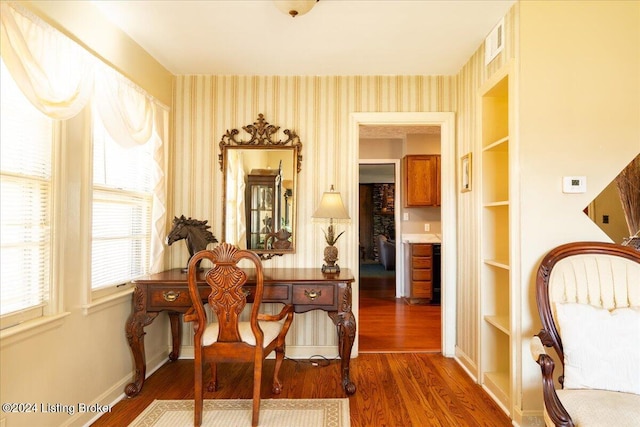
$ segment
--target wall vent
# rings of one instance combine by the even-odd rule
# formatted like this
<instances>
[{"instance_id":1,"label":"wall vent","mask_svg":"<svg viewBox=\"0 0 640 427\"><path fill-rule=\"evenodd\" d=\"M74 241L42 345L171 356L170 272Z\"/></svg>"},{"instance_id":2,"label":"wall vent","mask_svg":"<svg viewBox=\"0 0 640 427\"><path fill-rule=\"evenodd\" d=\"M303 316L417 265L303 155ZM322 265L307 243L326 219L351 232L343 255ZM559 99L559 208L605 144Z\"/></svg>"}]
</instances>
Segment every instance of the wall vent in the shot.
<instances>
[{"instance_id":1,"label":"wall vent","mask_svg":"<svg viewBox=\"0 0 640 427\"><path fill-rule=\"evenodd\" d=\"M504 18L498 22L498 23L492 30L489 34L485 40L485 65L487 65L503 50L504 44Z\"/></svg>"}]
</instances>

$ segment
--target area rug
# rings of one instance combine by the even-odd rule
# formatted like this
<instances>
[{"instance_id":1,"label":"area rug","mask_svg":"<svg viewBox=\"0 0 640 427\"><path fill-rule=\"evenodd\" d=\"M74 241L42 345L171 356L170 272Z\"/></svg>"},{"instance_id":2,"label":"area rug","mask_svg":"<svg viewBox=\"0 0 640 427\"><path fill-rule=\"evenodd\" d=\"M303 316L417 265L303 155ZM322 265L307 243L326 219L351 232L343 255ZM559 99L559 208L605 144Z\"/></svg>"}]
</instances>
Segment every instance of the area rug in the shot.
<instances>
[{"instance_id":1,"label":"area rug","mask_svg":"<svg viewBox=\"0 0 640 427\"><path fill-rule=\"evenodd\" d=\"M262 399L259 420L259 427L350 427L349 408L349 401L346 397L335 399ZM193 426L194 406L194 400L154 400L128 427L188 427ZM252 400L244 400L217 399L204 401L203 421L202 427L251 427L251 416Z\"/></svg>"}]
</instances>

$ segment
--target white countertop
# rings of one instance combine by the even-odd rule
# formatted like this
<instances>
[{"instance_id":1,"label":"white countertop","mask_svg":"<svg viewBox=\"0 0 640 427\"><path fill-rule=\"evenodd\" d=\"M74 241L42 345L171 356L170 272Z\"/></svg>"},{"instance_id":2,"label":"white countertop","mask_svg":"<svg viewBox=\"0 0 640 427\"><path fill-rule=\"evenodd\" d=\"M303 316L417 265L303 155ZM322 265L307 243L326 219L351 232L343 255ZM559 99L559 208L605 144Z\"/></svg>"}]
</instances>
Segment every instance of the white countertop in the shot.
<instances>
[{"instance_id":1,"label":"white countertop","mask_svg":"<svg viewBox=\"0 0 640 427\"><path fill-rule=\"evenodd\" d=\"M402 243L441 243L441 234L402 234Z\"/></svg>"}]
</instances>

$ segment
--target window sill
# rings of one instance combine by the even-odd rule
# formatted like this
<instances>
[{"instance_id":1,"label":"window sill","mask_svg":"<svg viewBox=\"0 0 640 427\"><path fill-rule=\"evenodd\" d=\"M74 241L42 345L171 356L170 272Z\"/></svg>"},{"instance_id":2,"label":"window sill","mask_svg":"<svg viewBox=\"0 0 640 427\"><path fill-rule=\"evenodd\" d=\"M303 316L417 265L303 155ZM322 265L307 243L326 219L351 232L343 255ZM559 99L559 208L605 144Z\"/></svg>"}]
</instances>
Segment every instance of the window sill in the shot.
<instances>
[{"instance_id":1,"label":"window sill","mask_svg":"<svg viewBox=\"0 0 640 427\"><path fill-rule=\"evenodd\" d=\"M63 312L55 315L45 316L30 320L24 322L1 331L0 332L0 348L4 348L23 340L61 326L64 322L64 318L70 315L70 312Z\"/></svg>"},{"instance_id":2,"label":"window sill","mask_svg":"<svg viewBox=\"0 0 640 427\"><path fill-rule=\"evenodd\" d=\"M120 304L126 301L130 300L130 295L133 293L134 287L130 287L122 291L116 292L96 299L90 303L82 306L83 312L84 315L88 315Z\"/></svg>"}]
</instances>

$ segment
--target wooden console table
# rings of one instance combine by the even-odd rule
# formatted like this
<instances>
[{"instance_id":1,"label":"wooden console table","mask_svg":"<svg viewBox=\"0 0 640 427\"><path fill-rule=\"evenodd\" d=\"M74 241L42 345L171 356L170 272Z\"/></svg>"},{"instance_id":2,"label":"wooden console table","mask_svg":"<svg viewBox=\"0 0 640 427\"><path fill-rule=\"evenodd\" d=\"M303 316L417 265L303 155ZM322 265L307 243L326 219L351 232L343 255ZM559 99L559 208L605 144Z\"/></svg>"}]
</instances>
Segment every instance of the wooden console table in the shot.
<instances>
[{"instance_id":1,"label":"wooden console table","mask_svg":"<svg viewBox=\"0 0 640 427\"><path fill-rule=\"evenodd\" d=\"M349 378L349 367L352 348L356 333L356 322L352 312L352 293L351 284L354 280L352 273L347 268L332 274L322 273L320 268L264 268L264 290L263 303L280 303L293 304L296 314L318 309L326 312L336 326L339 341L338 350L341 361L342 384L347 396L356 392L356 386ZM134 381L125 387L126 396L133 397L140 392L144 383L146 372L146 359L144 345L144 328L152 323L160 312L167 311L170 319L172 338L172 351L169 356L170 361L176 361L180 355L181 333L181 314L186 312L191 306L187 282L187 274L178 268L150 275L134 280L133 307L125 327L126 335L134 358L135 368ZM205 301L210 293L210 289L204 280L203 273L199 273L198 278L201 295ZM251 300L251 283L255 283L255 272L247 268L249 300Z\"/></svg>"}]
</instances>

